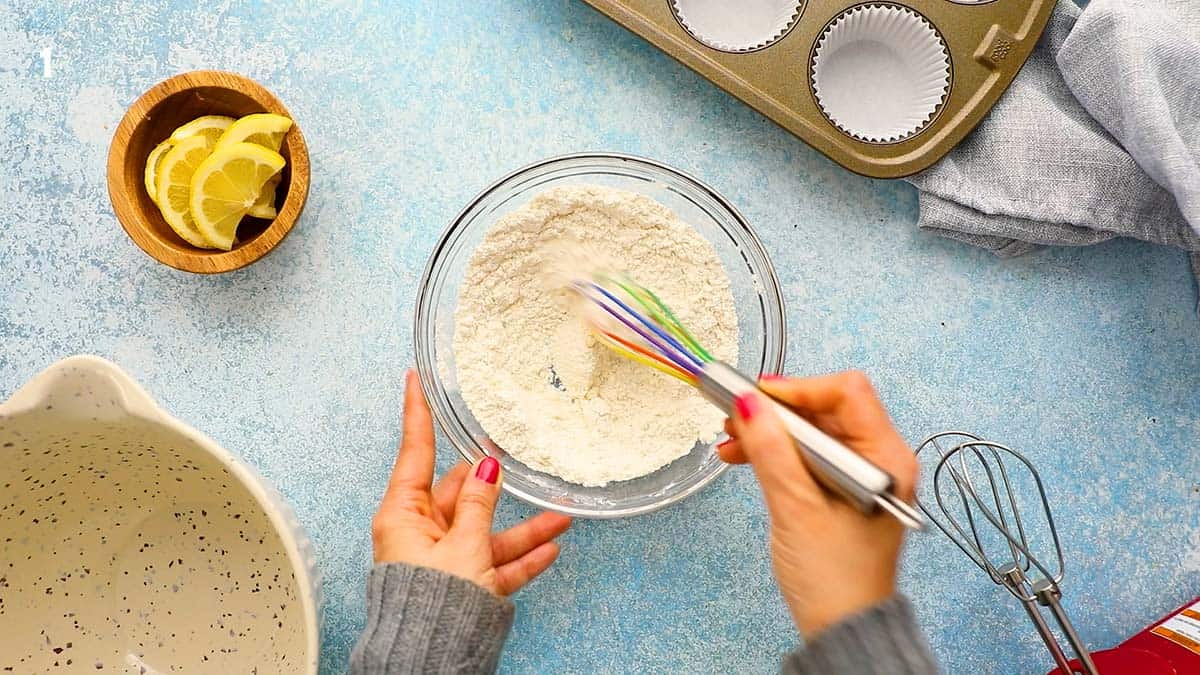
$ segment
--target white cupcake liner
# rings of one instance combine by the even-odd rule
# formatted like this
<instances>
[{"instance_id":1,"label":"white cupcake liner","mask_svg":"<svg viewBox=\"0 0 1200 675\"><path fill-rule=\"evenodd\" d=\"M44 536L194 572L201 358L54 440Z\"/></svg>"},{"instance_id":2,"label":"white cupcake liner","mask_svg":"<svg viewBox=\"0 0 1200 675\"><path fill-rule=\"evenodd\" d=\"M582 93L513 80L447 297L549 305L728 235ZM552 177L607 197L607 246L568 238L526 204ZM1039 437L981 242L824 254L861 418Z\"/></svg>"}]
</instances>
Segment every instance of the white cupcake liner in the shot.
<instances>
[{"instance_id":1,"label":"white cupcake liner","mask_svg":"<svg viewBox=\"0 0 1200 675\"><path fill-rule=\"evenodd\" d=\"M728 52L749 52L766 47L782 38L796 22L803 8L803 0L671 0L673 10L679 22L694 39L711 48Z\"/></svg>"},{"instance_id":2,"label":"white cupcake liner","mask_svg":"<svg viewBox=\"0 0 1200 675\"><path fill-rule=\"evenodd\" d=\"M886 4L869 4L851 8L835 18L817 41L811 64L812 87L818 104L827 119L840 130L856 139L872 143L890 143L903 140L923 130L932 120L948 94L951 80L950 57L944 41L934 26L922 16L907 8Z\"/></svg>"}]
</instances>

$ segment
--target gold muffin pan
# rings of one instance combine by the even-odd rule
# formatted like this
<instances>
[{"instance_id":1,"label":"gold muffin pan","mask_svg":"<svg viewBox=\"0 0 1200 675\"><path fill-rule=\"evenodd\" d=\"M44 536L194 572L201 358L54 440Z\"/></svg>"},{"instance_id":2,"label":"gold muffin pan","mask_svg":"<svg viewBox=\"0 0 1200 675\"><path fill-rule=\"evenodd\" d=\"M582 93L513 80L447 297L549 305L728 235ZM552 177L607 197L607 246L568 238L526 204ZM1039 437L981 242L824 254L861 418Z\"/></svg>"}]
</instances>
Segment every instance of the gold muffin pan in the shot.
<instances>
[{"instance_id":1,"label":"gold muffin pan","mask_svg":"<svg viewBox=\"0 0 1200 675\"><path fill-rule=\"evenodd\" d=\"M722 0L584 0L621 25L639 35L760 112L847 169L870 177L899 178L918 172L939 160L978 124L1010 84L1033 49L1053 10L1055 0L907 0L853 3L842 0L757 0L745 3Z\"/></svg>"}]
</instances>

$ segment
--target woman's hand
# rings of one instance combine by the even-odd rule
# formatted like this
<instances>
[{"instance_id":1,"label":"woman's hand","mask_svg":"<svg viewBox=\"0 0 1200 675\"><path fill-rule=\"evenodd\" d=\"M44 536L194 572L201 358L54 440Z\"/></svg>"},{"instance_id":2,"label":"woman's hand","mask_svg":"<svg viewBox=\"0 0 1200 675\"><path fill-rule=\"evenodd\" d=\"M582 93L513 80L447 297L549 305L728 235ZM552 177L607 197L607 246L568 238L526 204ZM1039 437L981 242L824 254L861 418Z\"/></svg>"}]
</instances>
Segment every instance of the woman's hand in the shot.
<instances>
[{"instance_id":1,"label":"woman's hand","mask_svg":"<svg viewBox=\"0 0 1200 675\"><path fill-rule=\"evenodd\" d=\"M725 425L731 438L718 449L722 459L731 463L751 463L763 492L770 517L773 566L782 594L800 631L809 638L849 616L881 602L894 594L896 571L905 528L888 515L865 516L848 503L822 489L808 471L789 436L764 397L753 393L737 401L735 414ZM896 494L907 501L913 501L917 469L916 458L895 429L866 376L857 371L826 376L800 379L765 378L759 383L763 390L796 410L801 416L891 474L896 480Z\"/></svg>"},{"instance_id":2,"label":"woman's hand","mask_svg":"<svg viewBox=\"0 0 1200 675\"><path fill-rule=\"evenodd\" d=\"M431 415L414 371L407 374L401 447L387 490L372 523L375 564L398 562L437 569L471 581L502 597L513 593L550 566L560 550L552 540L569 527L570 518L546 511L496 535L491 533L494 510L500 494L501 469L497 459L486 457L473 467L460 463L433 486L435 444Z\"/></svg>"}]
</instances>

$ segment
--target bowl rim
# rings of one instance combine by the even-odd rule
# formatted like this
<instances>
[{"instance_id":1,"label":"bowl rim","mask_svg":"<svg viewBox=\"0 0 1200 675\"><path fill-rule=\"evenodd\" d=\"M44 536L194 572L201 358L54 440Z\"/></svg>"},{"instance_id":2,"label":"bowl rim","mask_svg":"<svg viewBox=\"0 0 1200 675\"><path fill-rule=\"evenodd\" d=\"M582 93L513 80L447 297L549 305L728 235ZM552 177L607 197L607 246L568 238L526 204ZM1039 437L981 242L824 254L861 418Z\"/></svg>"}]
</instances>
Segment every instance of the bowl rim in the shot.
<instances>
[{"instance_id":1,"label":"bowl rim","mask_svg":"<svg viewBox=\"0 0 1200 675\"><path fill-rule=\"evenodd\" d=\"M785 363L787 347L787 314L783 291L773 264L765 246L748 221L735 206L710 185L689 173L659 161L634 154L597 151L584 151L553 156L533 162L509 172L485 187L460 210L440 236L428 258L419 282L413 327L413 344L419 381L426 401L436 401L440 389L437 385L435 364L429 363L419 345L425 344L421 329L429 319L431 279L437 264L461 227L466 216L503 184L521 175L553 164L579 160L619 160L646 165L681 178L705 193L731 214L750 242L759 252L764 264L758 278L768 277L765 292L770 292L778 301L781 335L778 359L780 367ZM506 482L502 482L503 489L524 502L540 508L587 519L606 520L648 514L677 503L708 486L731 467L722 461L715 470L680 492L656 503L605 511L597 511L561 505L537 497ZM451 444L468 463L475 464L475 459L448 430L451 421L445 419L440 406L430 405L433 417ZM475 444L476 449L488 456L487 450Z\"/></svg>"},{"instance_id":2,"label":"bowl rim","mask_svg":"<svg viewBox=\"0 0 1200 675\"><path fill-rule=\"evenodd\" d=\"M319 668L323 633L324 593L322 576L315 559L314 543L289 502L254 467L208 436L170 413L157 402L140 383L116 364L100 356L79 354L56 361L32 377L0 404L0 418L14 418L40 409L43 401L60 387L63 376L74 370L81 370L108 378L116 390L118 407L129 417L167 428L195 443L200 449L221 464L247 490L266 516L284 548L298 587L298 599L303 609L308 654L304 673L316 675Z\"/></svg>"},{"instance_id":3,"label":"bowl rim","mask_svg":"<svg viewBox=\"0 0 1200 675\"><path fill-rule=\"evenodd\" d=\"M115 130L110 142L106 168L107 190L114 213L127 235L142 250L157 261L179 270L204 274L214 274L240 269L260 259L273 250L290 233L304 208L311 178L311 167L306 143L299 125L284 104L265 87L251 79L233 72L214 70L197 70L177 74L159 82L143 93L129 106ZM290 178L287 195L275 218L261 233L246 244L230 251L217 253L195 249L180 249L165 244L153 234L135 198L125 190L124 175L128 147L134 131L156 106L172 95L200 88L220 88L240 93L252 99L268 112L287 116L293 123L283 141L289 153Z\"/></svg>"}]
</instances>

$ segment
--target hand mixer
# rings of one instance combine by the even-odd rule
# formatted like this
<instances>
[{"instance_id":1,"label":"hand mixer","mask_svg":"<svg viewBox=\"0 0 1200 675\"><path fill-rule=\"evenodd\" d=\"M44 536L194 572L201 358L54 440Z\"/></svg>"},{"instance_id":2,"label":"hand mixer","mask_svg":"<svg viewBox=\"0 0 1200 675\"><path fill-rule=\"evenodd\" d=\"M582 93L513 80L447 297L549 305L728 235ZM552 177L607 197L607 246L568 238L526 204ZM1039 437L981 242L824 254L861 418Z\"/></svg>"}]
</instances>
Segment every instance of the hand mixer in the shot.
<instances>
[{"instance_id":1,"label":"hand mixer","mask_svg":"<svg viewBox=\"0 0 1200 675\"><path fill-rule=\"evenodd\" d=\"M656 369L697 388L709 401L728 414L732 414L736 398L751 391L761 391L755 381L707 352L656 294L626 278L598 274L593 280L576 280L571 285L572 290L602 311L587 313L589 322L598 339L619 354ZM881 509L891 514L907 527L920 530L924 524L917 510L894 494L894 480L891 475L820 430L785 406L764 393L794 441L807 466L823 485L865 513L874 513Z\"/></svg>"},{"instance_id":2,"label":"hand mixer","mask_svg":"<svg viewBox=\"0 0 1200 675\"><path fill-rule=\"evenodd\" d=\"M918 500L919 509L944 533L995 583L1002 586L1020 601L1062 674L1080 672L1072 667L1038 607L1047 607L1078 658L1084 673L1096 675L1096 665L1062 607L1060 583L1065 573L1062 549L1041 478L1028 459L1008 447L963 432L943 432L927 439L917 449L917 454L927 450L937 452L937 462L932 474L933 496L944 518L939 520L924 501ZM1031 480L1044 514L1044 520L1054 551L1054 572L1031 552L1030 540L1035 533L1023 519L1018 497L1018 475L1014 470L1025 474L1024 486ZM944 491L946 475L949 479L950 491Z\"/></svg>"}]
</instances>

